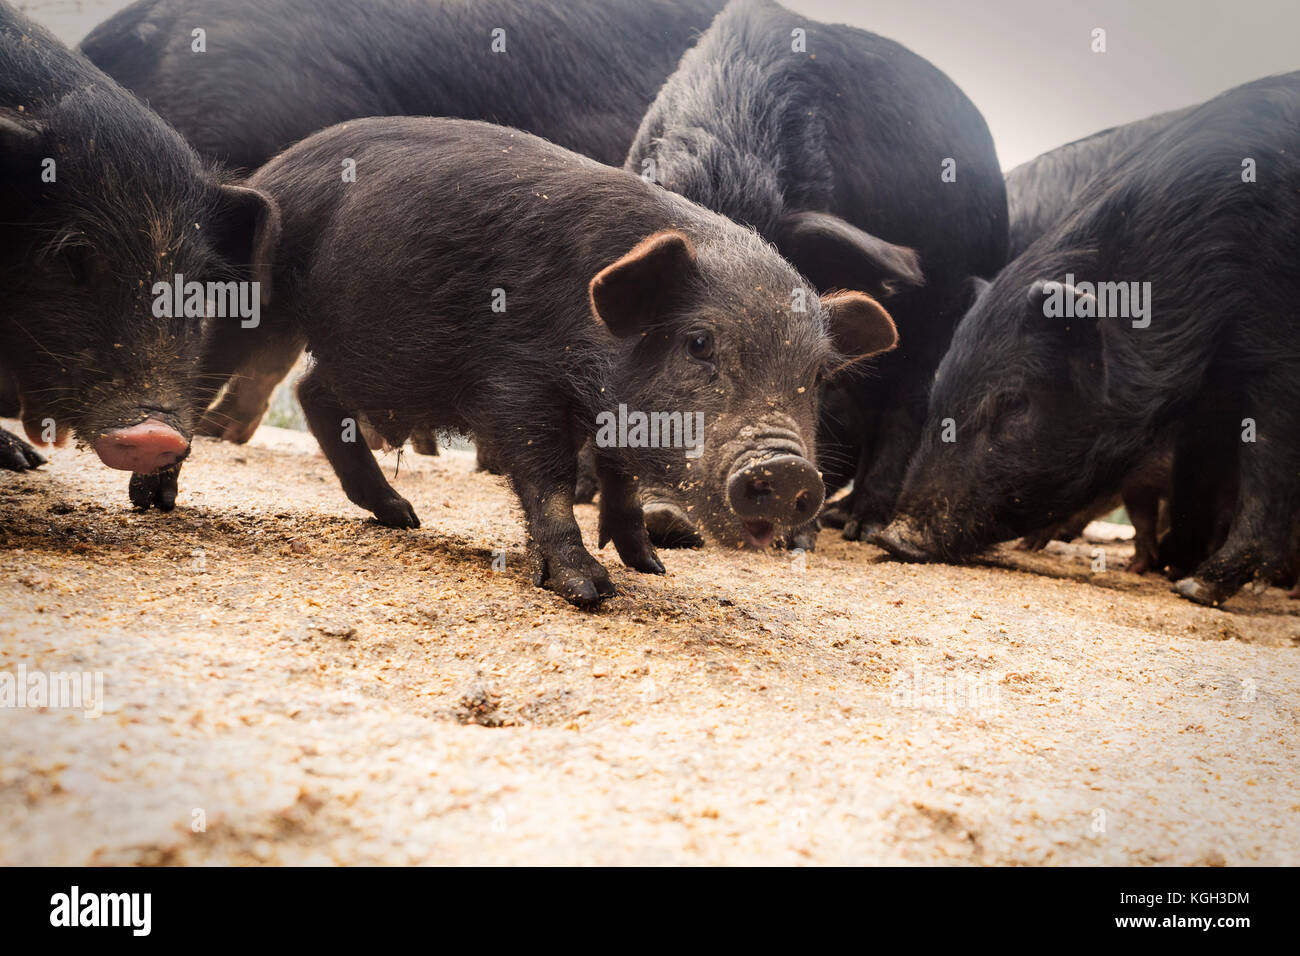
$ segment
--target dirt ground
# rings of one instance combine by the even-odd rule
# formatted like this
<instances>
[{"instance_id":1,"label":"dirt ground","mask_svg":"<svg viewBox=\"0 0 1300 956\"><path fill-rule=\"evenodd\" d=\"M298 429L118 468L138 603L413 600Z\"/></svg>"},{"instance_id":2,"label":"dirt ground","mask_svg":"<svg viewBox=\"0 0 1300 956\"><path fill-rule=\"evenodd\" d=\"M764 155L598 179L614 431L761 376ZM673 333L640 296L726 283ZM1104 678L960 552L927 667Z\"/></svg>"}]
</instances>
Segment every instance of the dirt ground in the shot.
<instances>
[{"instance_id":1,"label":"dirt ground","mask_svg":"<svg viewBox=\"0 0 1300 956\"><path fill-rule=\"evenodd\" d=\"M100 672L104 713L28 706L0 709L0 864L386 863L1295 864L1299 861L1300 604L1276 589L1240 595L1219 611L1178 600L1161 580L1124 573L1125 543L1100 548L1110 570L1096 571L1095 544L1080 543L1032 556L1004 548L976 566L903 566L827 530L812 555L666 552L667 577L637 576L602 551L621 593L598 612L582 612L528 583L519 514L501 480L475 473L469 453L402 457L396 485L423 517L419 532L383 530L349 504L309 436L265 427L247 448L201 441L185 468L180 506L172 515L131 513L122 475L69 448L38 473L0 475L0 672ZM581 507L580 522L594 540L595 508Z\"/></svg>"}]
</instances>

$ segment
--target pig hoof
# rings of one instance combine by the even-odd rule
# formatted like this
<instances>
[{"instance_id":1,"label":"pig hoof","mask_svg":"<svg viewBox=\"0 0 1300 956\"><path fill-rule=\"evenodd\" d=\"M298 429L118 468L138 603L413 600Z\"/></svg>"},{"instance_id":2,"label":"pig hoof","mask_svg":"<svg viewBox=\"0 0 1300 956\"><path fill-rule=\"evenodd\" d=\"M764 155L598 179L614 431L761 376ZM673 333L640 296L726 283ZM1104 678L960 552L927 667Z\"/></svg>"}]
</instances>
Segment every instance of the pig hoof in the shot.
<instances>
[{"instance_id":1,"label":"pig hoof","mask_svg":"<svg viewBox=\"0 0 1300 956\"><path fill-rule=\"evenodd\" d=\"M15 471L22 471L34 469L45 463L46 459L31 446L18 437L0 429L0 469Z\"/></svg>"},{"instance_id":2,"label":"pig hoof","mask_svg":"<svg viewBox=\"0 0 1300 956\"><path fill-rule=\"evenodd\" d=\"M665 574L665 568L659 560L643 523L627 521L619 522L602 518L598 537L599 547L603 548L608 541L612 540L621 559L626 566L642 573Z\"/></svg>"},{"instance_id":3,"label":"pig hoof","mask_svg":"<svg viewBox=\"0 0 1300 956\"><path fill-rule=\"evenodd\" d=\"M645 506L644 518L650 541L656 546L668 548L702 548L706 542L683 512L673 504L655 503Z\"/></svg>"},{"instance_id":4,"label":"pig hoof","mask_svg":"<svg viewBox=\"0 0 1300 956\"><path fill-rule=\"evenodd\" d=\"M394 496L371 509L377 522L385 527L414 529L420 527L420 522L410 503L399 496Z\"/></svg>"},{"instance_id":5,"label":"pig hoof","mask_svg":"<svg viewBox=\"0 0 1300 956\"><path fill-rule=\"evenodd\" d=\"M1025 536L1013 546L1015 550L1029 552L1036 552L1044 549L1054 538L1050 530L1046 532L1038 532Z\"/></svg>"},{"instance_id":6,"label":"pig hoof","mask_svg":"<svg viewBox=\"0 0 1300 956\"><path fill-rule=\"evenodd\" d=\"M839 502L823 509L819 517L822 526L837 529L844 529L849 519L847 512Z\"/></svg>"},{"instance_id":7,"label":"pig hoof","mask_svg":"<svg viewBox=\"0 0 1300 956\"><path fill-rule=\"evenodd\" d=\"M786 550L795 551L814 552L820 527L815 519L814 522L794 530L787 535L782 543Z\"/></svg>"},{"instance_id":8,"label":"pig hoof","mask_svg":"<svg viewBox=\"0 0 1300 956\"><path fill-rule=\"evenodd\" d=\"M558 568L546 577L544 586L558 594L570 603L579 607L588 608L598 606L604 598L615 594L616 590L606 570L598 565L599 573L569 568Z\"/></svg>"},{"instance_id":9,"label":"pig hoof","mask_svg":"<svg viewBox=\"0 0 1300 956\"><path fill-rule=\"evenodd\" d=\"M1222 604L1230 595L1223 593L1223 589L1215 585L1193 576L1188 576L1174 584L1173 590L1181 596L1199 604L1216 607Z\"/></svg>"},{"instance_id":10,"label":"pig hoof","mask_svg":"<svg viewBox=\"0 0 1300 956\"><path fill-rule=\"evenodd\" d=\"M642 573L665 574L666 570L650 543L648 541L625 549L618 548L620 556L626 566Z\"/></svg>"},{"instance_id":11,"label":"pig hoof","mask_svg":"<svg viewBox=\"0 0 1300 956\"><path fill-rule=\"evenodd\" d=\"M842 529L842 536L845 540L856 541L869 541L881 530L882 525L873 521L861 521L857 519L849 519Z\"/></svg>"},{"instance_id":12,"label":"pig hoof","mask_svg":"<svg viewBox=\"0 0 1300 956\"><path fill-rule=\"evenodd\" d=\"M141 510L147 510L151 507L156 507L159 511L168 512L174 509L178 488L178 472L173 468L167 468L158 472L149 474L133 474L130 480L128 490L129 498L133 506Z\"/></svg>"}]
</instances>

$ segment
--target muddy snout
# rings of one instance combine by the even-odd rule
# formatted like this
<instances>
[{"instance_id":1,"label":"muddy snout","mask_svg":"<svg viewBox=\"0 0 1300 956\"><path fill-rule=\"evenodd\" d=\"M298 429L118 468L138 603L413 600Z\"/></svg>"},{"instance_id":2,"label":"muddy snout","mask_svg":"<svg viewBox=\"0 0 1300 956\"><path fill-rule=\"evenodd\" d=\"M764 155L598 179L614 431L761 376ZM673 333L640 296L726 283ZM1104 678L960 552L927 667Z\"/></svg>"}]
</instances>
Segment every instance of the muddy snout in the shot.
<instances>
[{"instance_id":1,"label":"muddy snout","mask_svg":"<svg viewBox=\"0 0 1300 956\"><path fill-rule=\"evenodd\" d=\"M143 474L150 474L182 460L189 451L189 440L174 427L153 416L134 425L112 429L99 436L93 443L94 450L107 467Z\"/></svg>"},{"instance_id":2,"label":"muddy snout","mask_svg":"<svg viewBox=\"0 0 1300 956\"><path fill-rule=\"evenodd\" d=\"M919 529L905 515L897 518L886 527L869 538L870 542L885 550L896 559L911 562L926 562L934 559L930 547Z\"/></svg>"},{"instance_id":3,"label":"muddy snout","mask_svg":"<svg viewBox=\"0 0 1300 956\"><path fill-rule=\"evenodd\" d=\"M733 472L728 479L726 486L727 504L743 523L745 543L756 548L766 547L772 540L777 530L796 528L811 520L820 509L824 496L824 487L816 467L805 458L794 455L782 455L749 463Z\"/></svg>"}]
</instances>

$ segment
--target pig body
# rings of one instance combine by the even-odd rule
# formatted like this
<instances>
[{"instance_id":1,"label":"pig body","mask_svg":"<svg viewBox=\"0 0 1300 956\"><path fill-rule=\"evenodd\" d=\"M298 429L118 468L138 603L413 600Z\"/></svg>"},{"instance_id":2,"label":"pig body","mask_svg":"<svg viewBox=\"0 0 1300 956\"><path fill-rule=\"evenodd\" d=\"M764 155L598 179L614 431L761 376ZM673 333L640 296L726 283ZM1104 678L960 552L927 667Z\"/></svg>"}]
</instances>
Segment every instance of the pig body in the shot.
<instances>
[{"instance_id":1,"label":"pig body","mask_svg":"<svg viewBox=\"0 0 1300 956\"><path fill-rule=\"evenodd\" d=\"M288 146L321 129L351 119L371 116L423 115L478 119L523 129L609 164L621 163L646 108L684 50L722 6L718 0L569 0L559 5L532 0L236 0L141 0L111 17L87 36L80 47L89 59L151 105L204 155L250 172ZM204 29L206 52L194 52L194 28Z\"/></svg>"},{"instance_id":2,"label":"pig body","mask_svg":"<svg viewBox=\"0 0 1300 956\"><path fill-rule=\"evenodd\" d=\"M1275 577L1283 566L1300 497L1300 338L1294 318L1300 275L1294 251L1300 212L1300 72L1240 86L1191 111L1127 154L1083 190L1076 213L1057 223L993 281L961 324L936 378L925 442L910 467L898 518L877 540L897 556L916 559L955 558L1069 515L1120 482L1156 448L1174 446L1172 533L1191 524L1180 496L1180 470L1207 476L1207 488L1195 498L1201 541L1213 541L1220 509L1212 504L1237 477L1223 542L1174 585L1179 594L1204 604L1221 604L1253 576ZM1146 305L1117 316L1118 287L1084 284L1124 282L1134 304L1142 296ZM942 441L942 421L951 417L957 440ZM1102 297L1109 302L1103 318L1095 318Z\"/></svg>"},{"instance_id":3,"label":"pig body","mask_svg":"<svg viewBox=\"0 0 1300 956\"><path fill-rule=\"evenodd\" d=\"M558 6L537 0L376 0L141 0L107 20L82 42L85 54L153 107L204 155L237 168L256 169L282 149L321 129L349 119L383 115L429 115L484 120L528 131L608 164L621 164L644 112L683 51L721 8L721 0L569 0ZM269 342L240 369L220 368L222 356L213 356L214 374L237 373L199 427L199 433L238 442L248 441L267 409L273 389L292 368L302 343L288 337ZM206 52L194 52L192 29L205 29ZM432 441L420 432L417 444Z\"/></svg>"},{"instance_id":4,"label":"pig body","mask_svg":"<svg viewBox=\"0 0 1300 956\"><path fill-rule=\"evenodd\" d=\"M856 539L888 520L924 416L927 387L955 326L969 303L970 276L991 277L1005 261L1007 237L1006 191L990 134L980 112L940 70L893 41L853 27L817 23L766 0L732 0L660 90L639 131L624 166L762 233L820 289L857 289L882 297L899 323L900 345L869 375L849 376L831 386L849 392L827 404L859 408L858 434L846 437L842 421L826 423L825 435L844 436L851 444L827 451L853 464L827 474L841 482L855 480L844 535Z\"/></svg>"},{"instance_id":5,"label":"pig body","mask_svg":"<svg viewBox=\"0 0 1300 956\"><path fill-rule=\"evenodd\" d=\"M187 452L195 417L190 403L200 372L204 318L158 315L154 285L181 273L197 281L233 279L238 265L251 262L254 222L269 210L260 194L226 182L212 172L175 131L82 57L9 7L0 3L0 223L0 368L17 397L29 440L61 443L70 435L92 446L108 466L144 474L174 467ZM132 491L138 502L171 505L138 485ZM10 463L30 452L6 439Z\"/></svg>"},{"instance_id":6,"label":"pig body","mask_svg":"<svg viewBox=\"0 0 1300 956\"><path fill-rule=\"evenodd\" d=\"M822 300L759 236L666 191L521 132L466 120L376 118L348 123L317 134L271 161L252 180L281 206L283 230L276 246L274 312L266 324L301 328L315 363L298 390L309 423L351 499L390 526L417 527L415 512L389 485L363 442L346 439L347 423L363 414L391 444L422 426L467 430L483 437L523 503L538 579L576 604L594 604L613 591L608 575L584 548L572 512L577 448L593 437L601 490L601 541L612 540L624 562L641 571L663 572L646 534L636 494L637 478L682 484L702 524L724 542L757 547L816 513L823 491L813 465L817 378L846 360L893 346L894 326L875 300L854 293ZM630 411L677 414L704 427L693 447L657 447L608 429ZM339 156L357 158L357 182L340 181ZM796 289L810 297L806 312L789 309Z\"/></svg>"},{"instance_id":7,"label":"pig body","mask_svg":"<svg viewBox=\"0 0 1300 956\"><path fill-rule=\"evenodd\" d=\"M1143 145L1196 108L1192 107L1154 115L1132 123L1106 129L1048 152L1011 170L1005 176L1009 217L1009 236L1008 259L1015 259L1034 241L1075 210L1079 196L1091 181L1117 161L1129 150Z\"/></svg>"}]
</instances>

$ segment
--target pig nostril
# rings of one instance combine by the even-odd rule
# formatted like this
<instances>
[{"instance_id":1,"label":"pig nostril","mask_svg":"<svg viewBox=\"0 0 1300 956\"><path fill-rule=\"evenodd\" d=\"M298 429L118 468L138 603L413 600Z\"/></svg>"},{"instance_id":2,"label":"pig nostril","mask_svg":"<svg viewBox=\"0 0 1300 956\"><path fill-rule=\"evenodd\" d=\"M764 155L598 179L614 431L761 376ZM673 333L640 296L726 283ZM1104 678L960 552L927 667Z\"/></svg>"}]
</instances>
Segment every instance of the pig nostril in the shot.
<instances>
[{"instance_id":1,"label":"pig nostril","mask_svg":"<svg viewBox=\"0 0 1300 956\"><path fill-rule=\"evenodd\" d=\"M772 493L771 485L769 481L765 479L752 479L747 483L746 494L747 497L754 500L759 501Z\"/></svg>"},{"instance_id":2,"label":"pig nostril","mask_svg":"<svg viewBox=\"0 0 1300 956\"><path fill-rule=\"evenodd\" d=\"M796 495L795 502L795 507L798 513L802 515L806 514L810 511L812 497L807 489L801 491Z\"/></svg>"}]
</instances>

